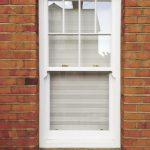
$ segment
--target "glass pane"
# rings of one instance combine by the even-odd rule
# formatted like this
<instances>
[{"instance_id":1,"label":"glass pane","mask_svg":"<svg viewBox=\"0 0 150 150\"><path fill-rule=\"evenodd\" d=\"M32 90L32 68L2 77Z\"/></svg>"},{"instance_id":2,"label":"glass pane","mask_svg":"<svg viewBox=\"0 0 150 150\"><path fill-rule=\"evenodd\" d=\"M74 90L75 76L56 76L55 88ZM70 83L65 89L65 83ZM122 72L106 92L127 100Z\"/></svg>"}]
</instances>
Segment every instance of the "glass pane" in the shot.
<instances>
[{"instance_id":1,"label":"glass pane","mask_svg":"<svg viewBox=\"0 0 150 150\"><path fill-rule=\"evenodd\" d=\"M98 73L90 72L56 72L50 74L50 84L51 94L50 101L51 99L50 112L50 129L53 130L108 130L109 128L109 75L107 74Z\"/></svg>"},{"instance_id":2,"label":"glass pane","mask_svg":"<svg viewBox=\"0 0 150 150\"><path fill-rule=\"evenodd\" d=\"M81 3L81 33L93 33L95 30L95 4L94 0L82 0Z\"/></svg>"},{"instance_id":3,"label":"glass pane","mask_svg":"<svg viewBox=\"0 0 150 150\"><path fill-rule=\"evenodd\" d=\"M111 0L97 0L96 7L96 12L98 25L99 27L97 29L98 32L103 33L111 33L112 19L111 14L112 16Z\"/></svg>"},{"instance_id":4,"label":"glass pane","mask_svg":"<svg viewBox=\"0 0 150 150\"><path fill-rule=\"evenodd\" d=\"M111 41L110 36L94 35L82 35L81 38L81 66L88 67L106 67L110 66L110 59Z\"/></svg>"},{"instance_id":5,"label":"glass pane","mask_svg":"<svg viewBox=\"0 0 150 150\"><path fill-rule=\"evenodd\" d=\"M73 67L77 66L78 54L78 36L76 35L69 35L71 36L65 35L53 35L49 36L49 46L50 54L49 52L50 58L50 66L61 67L61 66L66 67Z\"/></svg>"},{"instance_id":6,"label":"glass pane","mask_svg":"<svg viewBox=\"0 0 150 150\"><path fill-rule=\"evenodd\" d=\"M48 0L48 7L49 5L48 9L49 13L48 11L49 19L49 32L55 33L55 32L57 33L62 32L62 20L63 22L62 18L63 20L62 14L63 4L62 0L54 0L56 1L52 0Z\"/></svg>"},{"instance_id":7,"label":"glass pane","mask_svg":"<svg viewBox=\"0 0 150 150\"><path fill-rule=\"evenodd\" d=\"M78 18L79 13L78 4L79 6L78 1L79 0L66 0L65 3L65 32L68 33L78 33L78 20L79 16Z\"/></svg>"}]
</instances>

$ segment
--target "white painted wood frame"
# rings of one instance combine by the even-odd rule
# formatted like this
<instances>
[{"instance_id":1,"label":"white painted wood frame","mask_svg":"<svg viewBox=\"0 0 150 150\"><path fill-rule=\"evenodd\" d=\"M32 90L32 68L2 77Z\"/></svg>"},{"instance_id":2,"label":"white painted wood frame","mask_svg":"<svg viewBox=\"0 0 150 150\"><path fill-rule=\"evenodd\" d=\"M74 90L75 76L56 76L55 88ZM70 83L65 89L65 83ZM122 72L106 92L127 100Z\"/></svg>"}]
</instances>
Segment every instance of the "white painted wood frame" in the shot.
<instances>
[{"instance_id":1,"label":"white painted wood frame","mask_svg":"<svg viewBox=\"0 0 150 150\"><path fill-rule=\"evenodd\" d=\"M120 41L121 11L121 0L112 0L112 39L111 62L111 67L78 67L80 68L74 67L69 68L65 67L49 67L49 57L48 53L49 49L48 40L48 7L47 0L39 0L39 57L40 87L39 94L40 100L39 107L40 111L39 115L40 115L39 121L40 133L40 148L73 148L71 147L78 148L120 148L120 121L121 123L120 116L120 70ZM52 71L91 71L108 72L110 73L109 78L109 119L109 130L105 131L80 131L76 130L72 131L68 130L61 131L53 130L53 131L49 129L50 118L49 114L50 114L50 73L48 73Z\"/></svg>"}]
</instances>

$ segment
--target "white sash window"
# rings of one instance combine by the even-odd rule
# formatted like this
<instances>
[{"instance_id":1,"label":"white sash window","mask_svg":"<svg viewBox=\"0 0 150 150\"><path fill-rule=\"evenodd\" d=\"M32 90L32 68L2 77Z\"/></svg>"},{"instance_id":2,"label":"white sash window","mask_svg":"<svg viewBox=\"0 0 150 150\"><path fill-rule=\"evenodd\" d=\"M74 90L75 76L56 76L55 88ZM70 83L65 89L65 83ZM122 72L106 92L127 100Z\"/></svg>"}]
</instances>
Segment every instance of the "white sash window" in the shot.
<instances>
[{"instance_id":1,"label":"white sash window","mask_svg":"<svg viewBox=\"0 0 150 150\"><path fill-rule=\"evenodd\" d=\"M103 148L115 148L120 147L120 21L120 14L121 0L43 0L39 0L39 19L40 65L40 147L45 148L60 147L58 148L77 147L88 148L92 147Z\"/></svg>"}]
</instances>

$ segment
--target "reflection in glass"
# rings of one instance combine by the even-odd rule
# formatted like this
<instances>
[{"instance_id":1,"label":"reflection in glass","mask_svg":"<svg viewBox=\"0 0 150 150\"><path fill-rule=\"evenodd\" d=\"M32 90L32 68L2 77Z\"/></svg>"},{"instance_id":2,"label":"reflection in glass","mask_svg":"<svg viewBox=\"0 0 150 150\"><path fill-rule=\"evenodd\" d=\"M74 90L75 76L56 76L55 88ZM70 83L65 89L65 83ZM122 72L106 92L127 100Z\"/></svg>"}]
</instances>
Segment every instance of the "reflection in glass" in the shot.
<instances>
[{"instance_id":1,"label":"reflection in glass","mask_svg":"<svg viewBox=\"0 0 150 150\"><path fill-rule=\"evenodd\" d=\"M111 4L111 0L97 0L96 7L96 13L98 21L98 23L100 27L97 31L99 32L97 33L106 34L111 34L111 30L112 20L111 16L112 14ZM108 57L110 55L111 51L111 36L109 35L102 35L98 36L98 52L101 56L106 57Z\"/></svg>"},{"instance_id":2,"label":"reflection in glass","mask_svg":"<svg viewBox=\"0 0 150 150\"><path fill-rule=\"evenodd\" d=\"M80 5L78 0L58 0L54 1L48 0L49 10L49 32L57 33L57 35L50 36L49 40L50 54L50 66L60 66L64 65L73 66L77 66L79 58L81 62L81 66L85 66L89 67L96 66L102 67L106 67L110 65L111 41L111 4L111 0L95 0L97 1L89 0L81 0ZM78 33L75 35L59 35L59 33ZM80 29L81 35L78 35ZM102 35L94 35L96 33L100 34ZM79 19L79 11L81 15ZM83 33L87 33L86 35L81 34ZM79 6L80 6L80 12L79 10ZM79 24L81 25L79 29ZM88 33L93 33L88 35ZM80 19L80 23L79 20Z\"/></svg>"},{"instance_id":3,"label":"reflection in glass","mask_svg":"<svg viewBox=\"0 0 150 150\"><path fill-rule=\"evenodd\" d=\"M111 5L111 0L97 0L96 7L96 12L98 20L99 23L98 23L100 26L100 33L106 33L104 34L108 33L111 33L112 17L111 19L112 10L111 7L112 3Z\"/></svg>"},{"instance_id":4,"label":"reflection in glass","mask_svg":"<svg viewBox=\"0 0 150 150\"><path fill-rule=\"evenodd\" d=\"M78 55L77 51L78 47L78 36L74 35L67 36L63 35L52 35L50 36L49 37L49 43L50 55L49 53L50 59L50 66L53 67L76 67L77 65Z\"/></svg>"},{"instance_id":5,"label":"reflection in glass","mask_svg":"<svg viewBox=\"0 0 150 150\"><path fill-rule=\"evenodd\" d=\"M108 48L109 46L108 41L104 39L103 40L103 36L97 35L82 35L81 38L81 66L86 67L106 67L110 66L110 54L109 52L104 52L106 47L102 47L101 43L104 42L105 42L105 46L106 44ZM109 47L108 51L111 49Z\"/></svg>"},{"instance_id":6,"label":"reflection in glass","mask_svg":"<svg viewBox=\"0 0 150 150\"><path fill-rule=\"evenodd\" d=\"M95 4L93 0L83 0L81 3L82 7L81 5L81 33L93 33L95 30Z\"/></svg>"},{"instance_id":7,"label":"reflection in glass","mask_svg":"<svg viewBox=\"0 0 150 150\"><path fill-rule=\"evenodd\" d=\"M79 4L77 0L68 0L66 1L65 2L65 14L64 12L65 16L65 32L68 33L78 33L78 26L79 20L78 22L79 17L78 13L79 14L78 6Z\"/></svg>"},{"instance_id":8,"label":"reflection in glass","mask_svg":"<svg viewBox=\"0 0 150 150\"><path fill-rule=\"evenodd\" d=\"M51 1L49 0L48 3L48 7L49 5L48 9L49 13L48 12L49 16L49 32L55 33L56 32L62 32L62 8L63 2L61 0L59 1Z\"/></svg>"}]
</instances>

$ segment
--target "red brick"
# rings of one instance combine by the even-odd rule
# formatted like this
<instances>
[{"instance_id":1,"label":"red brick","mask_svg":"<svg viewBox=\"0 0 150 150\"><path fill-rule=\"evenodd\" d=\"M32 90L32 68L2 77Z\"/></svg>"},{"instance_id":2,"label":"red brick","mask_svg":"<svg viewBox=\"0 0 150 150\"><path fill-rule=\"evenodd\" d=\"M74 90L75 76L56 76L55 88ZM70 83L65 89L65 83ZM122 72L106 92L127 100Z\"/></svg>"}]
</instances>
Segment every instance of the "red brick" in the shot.
<instances>
[{"instance_id":1,"label":"red brick","mask_svg":"<svg viewBox=\"0 0 150 150\"><path fill-rule=\"evenodd\" d=\"M142 42L150 42L150 34L148 35L149 34L145 35L137 35L137 41Z\"/></svg>"},{"instance_id":2,"label":"red brick","mask_svg":"<svg viewBox=\"0 0 150 150\"><path fill-rule=\"evenodd\" d=\"M30 129L34 129L37 128L38 124L37 122L33 121L27 121L29 122L25 121L13 121L9 122L1 122L0 125L1 130L2 128L5 129L13 129L11 128L16 129L28 129L26 128Z\"/></svg>"},{"instance_id":3,"label":"red brick","mask_svg":"<svg viewBox=\"0 0 150 150\"><path fill-rule=\"evenodd\" d=\"M124 119L129 120L149 120L150 118L150 114L146 113L131 113L127 112L125 113L124 114ZM136 107L140 109L142 107L139 105ZM143 112L143 111L142 110L142 112Z\"/></svg>"},{"instance_id":4,"label":"red brick","mask_svg":"<svg viewBox=\"0 0 150 150\"><path fill-rule=\"evenodd\" d=\"M124 137L140 137L142 133L140 132L142 131L132 130L125 130L124 133Z\"/></svg>"},{"instance_id":5,"label":"red brick","mask_svg":"<svg viewBox=\"0 0 150 150\"><path fill-rule=\"evenodd\" d=\"M37 87L35 86L25 86L27 87L23 86L18 86L20 87L16 86L18 87L0 87L0 94L33 94L37 93Z\"/></svg>"},{"instance_id":6,"label":"red brick","mask_svg":"<svg viewBox=\"0 0 150 150\"><path fill-rule=\"evenodd\" d=\"M15 26L10 24L7 24L3 25L5 24L0 24L0 32L14 32L15 30Z\"/></svg>"},{"instance_id":7,"label":"red brick","mask_svg":"<svg viewBox=\"0 0 150 150\"><path fill-rule=\"evenodd\" d=\"M139 66L143 68L143 69L139 69L136 70L135 68L131 70L131 69L128 69L124 70L124 76L127 77L149 77L150 71L150 70L145 68L145 70L144 68L145 67L149 68L147 66L146 64L144 67L141 64L141 66L139 64ZM133 82L133 85L137 84L138 85L149 85L150 83L149 79L144 79L146 80L141 79L133 79L133 81L131 81L131 83L128 82L129 80L128 81L126 80L127 81L126 83L131 85ZM125 63L125 65L124 66L128 68L130 67L131 68L133 67L130 63ZM138 67L134 65L134 67L135 67L139 68ZM141 81L143 80L143 82Z\"/></svg>"},{"instance_id":8,"label":"red brick","mask_svg":"<svg viewBox=\"0 0 150 150\"><path fill-rule=\"evenodd\" d=\"M6 139L8 140L2 139L0 141L1 146L2 144L8 146L16 145L19 146L27 146L31 145L36 144L37 140L36 138L32 139L28 139L30 138L26 139L25 138L23 139L19 139L21 138L17 139Z\"/></svg>"},{"instance_id":9,"label":"red brick","mask_svg":"<svg viewBox=\"0 0 150 150\"><path fill-rule=\"evenodd\" d=\"M143 102L146 103L150 103L150 96L145 96L147 97L143 97Z\"/></svg>"},{"instance_id":10,"label":"red brick","mask_svg":"<svg viewBox=\"0 0 150 150\"><path fill-rule=\"evenodd\" d=\"M136 8L132 8L129 7L125 8L125 16L138 16L142 14L142 9Z\"/></svg>"},{"instance_id":11,"label":"red brick","mask_svg":"<svg viewBox=\"0 0 150 150\"><path fill-rule=\"evenodd\" d=\"M125 87L124 89L124 93L127 94L149 94L150 92L150 88L146 87Z\"/></svg>"},{"instance_id":12,"label":"red brick","mask_svg":"<svg viewBox=\"0 0 150 150\"><path fill-rule=\"evenodd\" d=\"M23 24L32 23L36 23L36 16L26 15L22 16L10 16L9 19L10 23L18 23Z\"/></svg>"},{"instance_id":13,"label":"red brick","mask_svg":"<svg viewBox=\"0 0 150 150\"><path fill-rule=\"evenodd\" d=\"M124 139L122 144L124 145L133 146L134 141L129 139Z\"/></svg>"},{"instance_id":14,"label":"red brick","mask_svg":"<svg viewBox=\"0 0 150 150\"><path fill-rule=\"evenodd\" d=\"M9 16L5 16L7 15L3 16L0 16L0 23L8 23L9 19Z\"/></svg>"},{"instance_id":15,"label":"red brick","mask_svg":"<svg viewBox=\"0 0 150 150\"><path fill-rule=\"evenodd\" d=\"M33 32L37 31L37 29L36 25L21 25L7 24L0 24L0 32L27 32L25 33L30 32L30 33Z\"/></svg>"},{"instance_id":16,"label":"red brick","mask_svg":"<svg viewBox=\"0 0 150 150\"><path fill-rule=\"evenodd\" d=\"M29 78L38 78L38 62L37 58L38 54L38 46L37 42L38 38L38 11L37 7L39 2L35 0L1 0L0 3L0 77L1 75L0 82L0 120L0 149L14 150L18 149L19 150L25 149L23 150L37 150L38 148L38 99L38 86L32 85L25 85L25 80Z\"/></svg>"},{"instance_id":17,"label":"red brick","mask_svg":"<svg viewBox=\"0 0 150 150\"><path fill-rule=\"evenodd\" d=\"M134 113L124 113L124 119L127 120L139 120L143 119L143 115L142 114Z\"/></svg>"},{"instance_id":18,"label":"red brick","mask_svg":"<svg viewBox=\"0 0 150 150\"><path fill-rule=\"evenodd\" d=\"M125 96L124 98L124 102L127 103L138 103L142 102L142 98L137 96Z\"/></svg>"},{"instance_id":19,"label":"red brick","mask_svg":"<svg viewBox=\"0 0 150 150\"><path fill-rule=\"evenodd\" d=\"M150 1L148 0L137 0L138 7L139 6L146 6L146 7L150 6Z\"/></svg>"},{"instance_id":20,"label":"red brick","mask_svg":"<svg viewBox=\"0 0 150 150\"><path fill-rule=\"evenodd\" d=\"M144 85L149 86L150 84L150 78L146 78L148 79L144 79Z\"/></svg>"},{"instance_id":21,"label":"red brick","mask_svg":"<svg viewBox=\"0 0 150 150\"><path fill-rule=\"evenodd\" d=\"M36 111L37 109L35 104L26 104L22 105L12 105L12 111L19 111L23 112Z\"/></svg>"},{"instance_id":22,"label":"red brick","mask_svg":"<svg viewBox=\"0 0 150 150\"><path fill-rule=\"evenodd\" d=\"M124 142L124 144L127 144L129 146L149 146L150 142L150 140L148 139L135 139L129 140L131 139L125 139Z\"/></svg>"},{"instance_id":23,"label":"red brick","mask_svg":"<svg viewBox=\"0 0 150 150\"><path fill-rule=\"evenodd\" d=\"M123 75L122 75L123 77L133 77L136 76L136 70L130 70L130 69L126 69L123 71ZM125 62L124 62L125 63ZM124 65L125 65L125 64Z\"/></svg>"},{"instance_id":24,"label":"red brick","mask_svg":"<svg viewBox=\"0 0 150 150\"><path fill-rule=\"evenodd\" d=\"M120 150L141 150L141 147L122 147L122 149ZM142 149L144 150L148 150L150 149L144 148Z\"/></svg>"},{"instance_id":25,"label":"red brick","mask_svg":"<svg viewBox=\"0 0 150 150\"><path fill-rule=\"evenodd\" d=\"M132 78L128 79L124 79L124 85L133 86L140 86L144 85L144 79L135 79ZM146 80L148 80L147 78Z\"/></svg>"},{"instance_id":26,"label":"red brick","mask_svg":"<svg viewBox=\"0 0 150 150\"><path fill-rule=\"evenodd\" d=\"M150 122L140 122L137 124L137 128L142 129L150 129Z\"/></svg>"},{"instance_id":27,"label":"red brick","mask_svg":"<svg viewBox=\"0 0 150 150\"><path fill-rule=\"evenodd\" d=\"M9 95L11 96L5 95L0 95L0 102L3 103L32 103L30 102L35 103L38 101L38 96L36 95L28 95L24 96L16 95Z\"/></svg>"},{"instance_id":28,"label":"red brick","mask_svg":"<svg viewBox=\"0 0 150 150\"><path fill-rule=\"evenodd\" d=\"M37 135L37 131L35 130L27 131L23 131L11 130L7 130L9 131L5 131L1 132L5 135L5 137L10 138L14 138L23 137L21 138L28 136L29 137L33 137Z\"/></svg>"},{"instance_id":29,"label":"red brick","mask_svg":"<svg viewBox=\"0 0 150 150\"><path fill-rule=\"evenodd\" d=\"M136 111L136 105L130 104L124 104L123 109L125 111Z\"/></svg>"},{"instance_id":30,"label":"red brick","mask_svg":"<svg viewBox=\"0 0 150 150\"><path fill-rule=\"evenodd\" d=\"M150 58L149 52L147 51L135 52L131 51L133 52L127 51L123 56L123 58L131 60L149 60Z\"/></svg>"},{"instance_id":31,"label":"red brick","mask_svg":"<svg viewBox=\"0 0 150 150\"><path fill-rule=\"evenodd\" d=\"M12 7L8 5L7 6L5 5L6 6L1 6L0 13L1 14L7 14L11 13L14 7Z\"/></svg>"},{"instance_id":32,"label":"red brick","mask_svg":"<svg viewBox=\"0 0 150 150\"><path fill-rule=\"evenodd\" d=\"M144 13L143 11L144 15L150 15L150 9L148 8L144 9Z\"/></svg>"},{"instance_id":33,"label":"red brick","mask_svg":"<svg viewBox=\"0 0 150 150\"><path fill-rule=\"evenodd\" d=\"M143 61L141 65L142 68L149 68L150 64L150 61Z\"/></svg>"},{"instance_id":34,"label":"red brick","mask_svg":"<svg viewBox=\"0 0 150 150\"><path fill-rule=\"evenodd\" d=\"M137 41L137 36L134 34L126 34L124 37L124 41L127 42L133 42Z\"/></svg>"},{"instance_id":35,"label":"red brick","mask_svg":"<svg viewBox=\"0 0 150 150\"><path fill-rule=\"evenodd\" d=\"M127 50L125 51L130 50L141 50L143 46L143 44L139 43L124 43L123 46L123 50Z\"/></svg>"},{"instance_id":36,"label":"red brick","mask_svg":"<svg viewBox=\"0 0 150 150\"><path fill-rule=\"evenodd\" d=\"M143 30L142 31L146 33L150 32L150 25L145 25L144 27L143 25Z\"/></svg>"},{"instance_id":37,"label":"red brick","mask_svg":"<svg viewBox=\"0 0 150 150\"><path fill-rule=\"evenodd\" d=\"M10 0L11 2L11 4L26 5L32 5L37 3L37 1L35 0L24 0L26 1L22 0Z\"/></svg>"},{"instance_id":38,"label":"red brick","mask_svg":"<svg viewBox=\"0 0 150 150\"><path fill-rule=\"evenodd\" d=\"M28 60L24 61L24 67L27 68L36 68L37 66L37 62L34 60L29 60L27 61Z\"/></svg>"},{"instance_id":39,"label":"red brick","mask_svg":"<svg viewBox=\"0 0 150 150\"><path fill-rule=\"evenodd\" d=\"M36 14L36 6L22 6L21 11L22 9L22 14Z\"/></svg>"},{"instance_id":40,"label":"red brick","mask_svg":"<svg viewBox=\"0 0 150 150\"><path fill-rule=\"evenodd\" d=\"M6 42L2 41L4 42L0 42L0 50L9 50L7 49L12 50L21 50L19 51L26 50L35 50L37 47L36 43L34 42L36 41L30 42L23 42L19 41L21 42L13 41L4 41Z\"/></svg>"},{"instance_id":41,"label":"red brick","mask_svg":"<svg viewBox=\"0 0 150 150\"><path fill-rule=\"evenodd\" d=\"M37 70L24 69L20 70L12 69L14 70L10 69L12 70L7 69L9 70L3 69L5 70L1 69L0 68L0 72L1 76L17 76L21 77L19 76L25 77L26 76L30 77L37 76L38 73Z\"/></svg>"},{"instance_id":42,"label":"red brick","mask_svg":"<svg viewBox=\"0 0 150 150\"><path fill-rule=\"evenodd\" d=\"M147 61L139 61L137 60L138 61L134 60L127 61L127 59L124 63L124 67L127 68L138 68L139 67L144 68L148 68L148 67L150 63L150 61L146 60Z\"/></svg>"},{"instance_id":43,"label":"red brick","mask_svg":"<svg viewBox=\"0 0 150 150\"><path fill-rule=\"evenodd\" d=\"M134 16L135 17L125 17L124 19L124 23L133 24L133 23L137 23L138 22L138 18ZM140 21L141 21L141 20L140 19Z\"/></svg>"},{"instance_id":44,"label":"red brick","mask_svg":"<svg viewBox=\"0 0 150 150\"><path fill-rule=\"evenodd\" d=\"M1 70L3 68L12 68L10 69L14 68L16 69L19 68L23 68L24 66L24 61L22 60L0 60L0 66Z\"/></svg>"},{"instance_id":45,"label":"red brick","mask_svg":"<svg viewBox=\"0 0 150 150\"><path fill-rule=\"evenodd\" d=\"M148 16L144 17L138 17L138 23L144 23L144 24L148 23L149 25L150 21L150 17Z\"/></svg>"},{"instance_id":46,"label":"red brick","mask_svg":"<svg viewBox=\"0 0 150 150\"><path fill-rule=\"evenodd\" d=\"M136 32L134 33L138 32L137 33L142 31L142 26L138 25L126 25L125 28L125 32L132 33ZM135 34L135 36L136 36L136 35Z\"/></svg>"},{"instance_id":47,"label":"red brick","mask_svg":"<svg viewBox=\"0 0 150 150\"><path fill-rule=\"evenodd\" d=\"M35 59L36 57L36 52L34 51L0 51L0 58L1 58L5 59L3 58L8 59Z\"/></svg>"},{"instance_id":48,"label":"red brick","mask_svg":"<svg viewBox=\"0 0 150 150\"><path fill-rule=\"evenodd\" d=\"M0 85L16 85L16 79L12 78L0 78Z\"/></svg>"},{"instance_id":49,"label":"red brick","mask_svg":"<svg viewBox=\"0 0 150 150\"><path fill-rule=\"evenodd\" d=\"M143 48L145 50L150 50L150 43L144 43Z\"/></svg>"},{"instance_id":50,"label":"red brick","mask_svg":"<svg viewBox=\"0 0 150 150\"><path fill-rule=\"evenodd\" d=\"M143 71L138 71L136 72L136 76L141 77L149 77L150 73L150 70L141 70Z\"/></svg>"},{"instance_id":51,"label":"red brick","mask_svg":"<svg viewBox=\"0 0 150 150\"><path fill-rule=\"evenodd\" d=\"M138 105L137 108L138 111L146 112L150 112L150 104L144 104L142 105Z\"/></svg>"},{"instance_id":52,"label":"red brick","mask_svg":"<svg viewBox=\"0 0 150 150\"><path fill-rule=\"evenodd\" d=\"M16 31L21 32L27 32L25 33L30 32L30 33L33 32L37 31L37 26L35 25L29 25L31 24L27 25L24 24L20 25L16 25Z\"/></svg>"},{"instance_id":53,"label":"red brick","mask_svg":"<svg viewBox=\"0 0 150 150\"><path fill-rule=\"evenodd\" d=\"M11 109L11 105L0 105L0 110L1 112L6 111L10 111Z\"/></svg>"},{"instance_id":54,"label":"red brick","mask_svg":"<svg viewBox=\"0 0 150 150\"><path fill-rule=\"evenodd\" d=\"M136 123L134 122L124 121L122 124L122 128L125 129L135 129L136 127Z\"/></svg>"},{"instance_id":55,"label":"red brick","mask_svg":"<svg viewBox=\"0 0 150 150\"><path fill-rule=\"evenodd\" d=\"M146 130L145 132L144 130L141 132L143 138L144 137L150 137L150 130Z\"/></svg>"},{"instance_id":56,"label":"red brick","mask_svg":"<svg viewBox=\"0 0 150 150\"><path fill-rule=\"evenodd\" d=\"M9 136L9 131L6 131L4 130L0 132L0 138L8 138Z\"/></svg>"},{"instance_id":57,"label":"red brick","mask_svg":"<svg viewBox=\"0 0 150 150\"><path fill-rule=\"evenodd\" d=\"M25 78L25 85L38 85L38 78Z\"/></svg>"},{"instance_id":58,"label":"red brick","mask_svg":"<svg viewBox=\"0 0 150 150\"><path fill-rule=\"evenodd\" d=\"M17 118L17 114L13 113L9 114L8 111L6 112L4 114L4 112L0 114L0 120L16 120ZM19 118L18 117L18 119L19 119Z\"/></svg>"},{"instance_id":59,"label":"red brick","mask_svg":"<svg viewBox=\"0 0 150 150\"><path fill-rule=\"evenodd\" d=\"M21 5L16 6L6 5L8 6L4 5L6 6L1 6L0 13L1 14L34 14L32 15L36 14L36 7L34 6L19 6Z\"/></svg>"},{"instance_id":60,"label":"red brick","mask_svg":"<svg viewBox=\"0 0 150 150\"><path fill-rule=\"evenodd\" d=\"M10 34L0 34L0 41L8 41L12 40L12 35Z\"/></svg>"},{"instance_id":61,"label":"red brick","mask_svg":"<svg viewBox=\"0 0 150 150\"><path fill-rule=\"evenodd\" d=\"M2 5L3 4L9 4L9 0L0 0L0 4Z\"/></svg>"},{"instance_id":62,"label":"red brick","mask_svg":"<svg viewBox=\"0 0 150 150\"><path fill-rule=\"evenodd\" d=\"M136 6L137 5L136 2L137 4L136 0L125 0L125 6Z\"/></svg>"},{"instance_id":63,"label":"red brick","mask_svg":"<svg viewBox=\"0 0 150 150\"><path fill-rule=\"evenodd\" d=\"M24 34L20 33L22 34L13 34L12 39L15 41L36 41L36 34L30 34L32 33L28 34Z\"/></svg>"}]
</instances>

